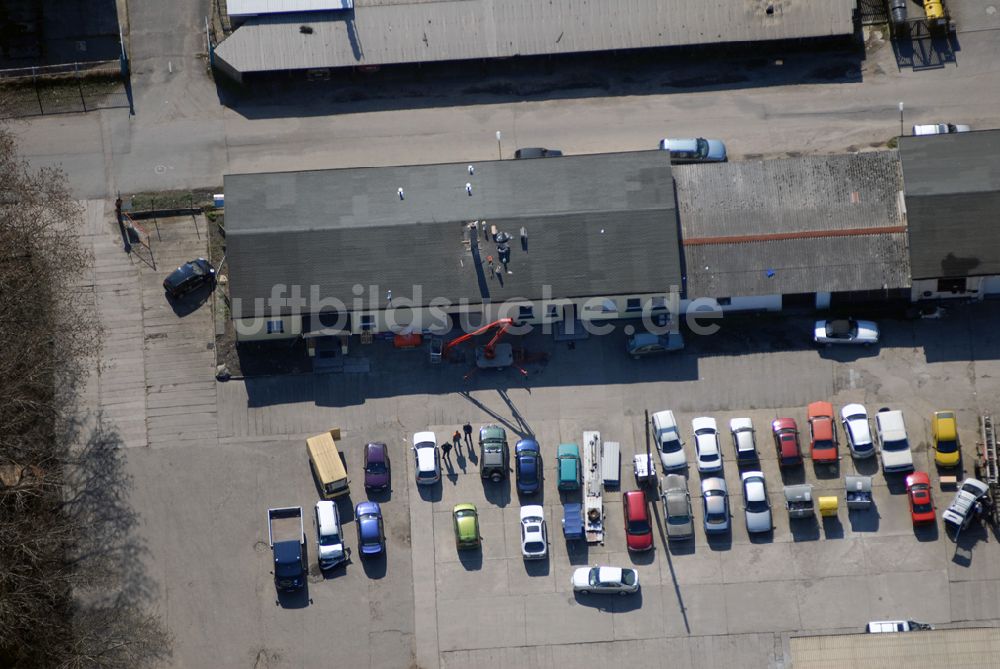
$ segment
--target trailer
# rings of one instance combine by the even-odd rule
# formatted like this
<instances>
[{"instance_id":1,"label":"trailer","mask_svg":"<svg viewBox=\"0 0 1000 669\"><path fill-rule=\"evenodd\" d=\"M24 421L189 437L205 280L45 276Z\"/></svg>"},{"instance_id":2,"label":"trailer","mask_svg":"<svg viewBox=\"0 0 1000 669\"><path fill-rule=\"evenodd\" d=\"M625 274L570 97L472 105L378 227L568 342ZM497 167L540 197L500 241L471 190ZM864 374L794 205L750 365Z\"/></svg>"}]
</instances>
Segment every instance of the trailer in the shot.
<instances>
[{"instance_id":1,"label":"trailer","mask_svg":"<svg viewBox=\"0 0 1000 669\"><path fill-rule=\"evenodd\" d=\"M584 523L587 543L603 543L604 536L603 521L604 516L602 492L603 474L601 463L602 450L600 432L594 431L584 431L583 436L583 458L584 480L583 484L584 496Z\"/></svg>"},{"instance_id":2,"label":"trailer","mask_svg":"<svg viewBox=\"0 0 1000 669\"><path fill-rule=\"evenodd\" d=\"M582 513L582 505L577 502L568 502L563 504L563 518L562 522L564 538L568 541L571 540L579 540L585 537L584 527Z\"/></svg>"},{"instance_id":3,"label":"trailer","mask_svg":"<svg viewBox=\"0 0 1000 669\"><path fill-rule=\"evenodd\" d=\"M813 500L812 491L813 486L808 484L801 484L799 485L790 485L784 487L784 494L786 502L786 508L791 519L815 518L815 508Z\"/></svg>"},{"instance_id":4,"label":"trailer","mask_svg":"<svg viewBox=\"0 0 1000 669\"><path fill-rule=\"evenodd\" d=\"M986 514L992 525L996 528L1000 528L1000 512L998 512L998 503L1000 503L1000 465L998 458L995 429L990 415L980 416L981 442L977 447L978 460L976 464L976 474L989 488L988 496L989 502L984 505Z\"/></svg>"},{"instance_id":5,"label":"trailer","mask_svg":"<svg viewBox=\"0 0 1000 669\"><path fill-rule=\"evenodd\" d=\"M845 500L848 511L870 509L873 503L872 488L872 480L870 476L860 476L850 475L845 477Z\"/></svg>"},{"instance_id":6,"label":"trailer","mask_svg":"<svg viewBox=\"0 0 1000 669\"><path fill-rule=\"evenodd\" d=\"M636 454L633 459L633 470L636 483L638 487L645 487L651 485L656 482L656 476L654 460L652 454Z\"/></svg>"},{"instance_id":7,"label":"trailer","mask_svg":"<svg viewBox=\"0 0 1000 669\"><path fill-rule=\"evenodd\" d=\"M617 442L604 442L602 448L601 465L603 485L605 489L611 488L615 489L620 487L620 444Z\"/></svg>"}]
</instances>

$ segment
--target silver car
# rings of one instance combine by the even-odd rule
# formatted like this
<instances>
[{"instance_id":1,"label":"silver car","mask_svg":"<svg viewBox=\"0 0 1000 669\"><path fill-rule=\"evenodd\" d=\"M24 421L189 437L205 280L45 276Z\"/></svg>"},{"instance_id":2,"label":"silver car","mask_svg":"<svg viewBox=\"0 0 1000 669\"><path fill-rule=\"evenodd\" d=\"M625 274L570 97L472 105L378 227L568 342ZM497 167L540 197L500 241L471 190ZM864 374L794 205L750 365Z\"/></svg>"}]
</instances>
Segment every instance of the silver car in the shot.
<instances>
[{"instance_id":1,"label":"silver car","mask_svg":"<svg viewBox=\"0 0 1000 669\"><path fill-rule=\"evenodd\" d=\"M676 474L668 474L661 482L661 497L663 502L666 521L666 533L668 540L683 540L692 538L694 534L694 527L691 506L686 477Z\"/></svg>"},{"instance_id":2,"label":"silver car","mask_svg":"<svg viewBox=\"0 0 1000 669\"><path fill-rule=\"evenodd\" d=\"M763 473L759 471L748 471L741 474L744 500L744 508L748 534L769 532L773 529L771 509Z\"/></svg>"},{"instance_id":3,"label":"silver car","mask_svg":"<svg viewBox=\"0 0 1000 669\"><path fill-rule=\"evenodd\" d=\"M857 458L867 458L875 455L875 450L868 415L864 405L853 403L843 407L841 413L842 423L852 455Z\"/></svg>"},{"instance_id":4,"label":"silver car","mask_svg":"<svg viewBox=\"0 0 1000 669\"><path fill-rule=\"evenodd\" d=\"M637 572L633 569L607 566L595 566L591 568L584 567L576 569L571 577L571 581L574 591L583 594L593 593L625 595L639 591L639 581Z\"/></svg>"},{"instance_id":5,"label":"silver car","mask_svg":"<svg viewBox=\"0 0 1000 669\"><path fill-rule=\"evenodd\" d=\"M723 142L719 140L708 140L700 138L675 139L665 138L660 141L659 148L670 152L670 162L675 163L700 163L723 162L727 160L726 148Z\"/></svg>"},{"instance_id":6,"label":"silver car","mask_svg":"<svg viewBox=\"0 0 1000 669\"><path fill-rule=\"evenodd\" d=\"M724 479L716 477L703 480L701 485L704 509L704 524L705 532L711 534L728 532L730 528L730 514L727 485Z\"/></svg>"}]
</instances>

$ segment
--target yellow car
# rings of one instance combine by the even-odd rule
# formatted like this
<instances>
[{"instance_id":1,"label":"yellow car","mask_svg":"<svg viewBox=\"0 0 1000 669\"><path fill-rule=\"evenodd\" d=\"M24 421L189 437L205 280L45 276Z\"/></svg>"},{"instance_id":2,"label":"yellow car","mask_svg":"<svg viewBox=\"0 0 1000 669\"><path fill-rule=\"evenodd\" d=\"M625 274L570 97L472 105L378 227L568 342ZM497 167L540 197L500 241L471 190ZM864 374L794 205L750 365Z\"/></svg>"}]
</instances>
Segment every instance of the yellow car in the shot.
<instances>
[{"instance_id":1,"label":"yellow car","mask_svg":"<svg viewBox=\"0 0 1000 669\"><path fill-rule=\"evenodd\" d=\"M954 467L959 464L960 452L955 412L950 411L941 411L933 413L932 424L932 438L936 465L943 467Z\"/></svg>"}]
</instances>

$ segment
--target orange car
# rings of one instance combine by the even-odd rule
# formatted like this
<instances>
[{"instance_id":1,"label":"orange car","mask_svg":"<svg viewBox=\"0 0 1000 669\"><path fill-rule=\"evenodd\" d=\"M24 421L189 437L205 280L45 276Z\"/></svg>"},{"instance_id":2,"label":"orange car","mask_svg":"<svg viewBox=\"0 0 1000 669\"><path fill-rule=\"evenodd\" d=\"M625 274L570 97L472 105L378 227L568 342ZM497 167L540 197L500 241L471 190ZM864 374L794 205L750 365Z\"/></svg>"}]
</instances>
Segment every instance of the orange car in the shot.
<instances>
[{"instance_id":1,"label":"orange car","mask_svg":"<svg viewBox=\"0 0 1000 669\"><path fill-rule=\"evenodd\" d=\"M808 417L811 439L811 456L814 462L829 464L836 463L839 458L836 426L833 417L833 408L830 402L814 402L808 405Z\"/></svg>"}]
</instances>

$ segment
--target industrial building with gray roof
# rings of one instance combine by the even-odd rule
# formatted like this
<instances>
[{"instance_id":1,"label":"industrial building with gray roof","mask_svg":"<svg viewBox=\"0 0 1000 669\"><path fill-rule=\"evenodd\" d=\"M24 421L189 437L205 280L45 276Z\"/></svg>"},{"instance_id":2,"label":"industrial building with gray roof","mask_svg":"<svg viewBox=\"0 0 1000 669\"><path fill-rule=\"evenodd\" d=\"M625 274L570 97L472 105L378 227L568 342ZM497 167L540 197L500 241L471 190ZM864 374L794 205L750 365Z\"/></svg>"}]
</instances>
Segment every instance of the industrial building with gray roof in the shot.
<instances>
[{"instance_id":1,"label":"industrial building with gray roof","mask_svg":"<svg viewBox=\"0 0 1000 669\"><path fill-rule=\"evenodd\" d=\"M426 307L436 298L479 304L515 299L542 300L548 285L552 298L663 293L681 284L677 216L669 155L661 150L529 160L233 175L225 176L227 249L234 319L254 316L254 301L269 299L273 285L300 286L304 297L316 285L322 297L335 297L350 305L355 286L379 285L378 304L365 304L368 309L384 309L389 303L387 291ZM499 262L498 248L489 232L494 227L513 236L509 273L489 276ZM480 223L475 235L469 226L474 220Z\"/></svg>"},{"instance_id":2,"label":"industrial building with gray roof","mask_svg":"<svg viewBox=\"0 0 1000 669\"><path fill-rule=\"evenodd\" d=\"M902 176L897 155L890 151L674 167L682 236L687 298L830 292L857 292L906 288L910 286L905 220L901 198Z\"/></svg>"},{"instance_id":3,"label":"industrial building with gray roof","mask_svg":"<svg viewBox=\"0 0 1000 669\"><path fill-rule=\"evenodd\" d=\"M913 279L936 278L954 278L1000 274L1000 226L997 221L1000 210L1000 131L993 130L930 136L901 138L899 148L904 178L912 273Z\"/></svg>"},{"instance_id":4,"label":"industrial building with gray roof","mask_svg":"<svg viewBox=\"0 0 1000 669\"><path fill-rule=\"evenodd\" d=\"M215 65L237 80L247 73L485 59L725 43L750 43L792 39L846 37L854 33L857 0L827 0L812 2L791 0L607 0L598 3L581 0L551 0L543 3L520 0L356 0L350 10L263 14L246 18L215 49Z\"/></svg>"}]
</instances>

